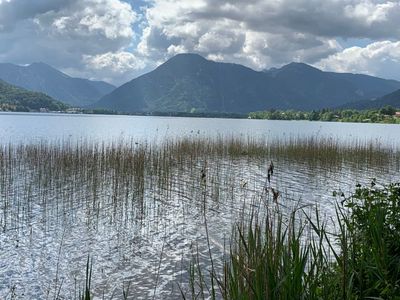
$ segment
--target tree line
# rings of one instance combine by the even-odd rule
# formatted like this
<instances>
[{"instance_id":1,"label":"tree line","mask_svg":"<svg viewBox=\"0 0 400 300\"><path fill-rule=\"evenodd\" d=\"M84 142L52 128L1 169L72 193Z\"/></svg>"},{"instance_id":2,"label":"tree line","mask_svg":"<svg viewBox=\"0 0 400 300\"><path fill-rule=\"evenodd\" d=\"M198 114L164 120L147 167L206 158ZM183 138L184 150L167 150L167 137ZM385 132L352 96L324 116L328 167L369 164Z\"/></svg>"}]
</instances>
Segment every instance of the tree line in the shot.
<instances>
[{"instance_id":1,"label":"tree line","mask_svg":"<svg viewBox=\"0 0 400 300\"><path fill-rule=\"evenodd\" d=\"M285 110L277 110L273 109L266 111L251 112L248 118L255 119L284 120L299 120L322 121L356 122L369 123L395 123L400 124L400 117L396 115L396 112L400 112L400 109L397 109L391 106L386 106L379 109L368 109L364 110L348 109L327 109L307 111Z\"/></svg>"}]
</instances>

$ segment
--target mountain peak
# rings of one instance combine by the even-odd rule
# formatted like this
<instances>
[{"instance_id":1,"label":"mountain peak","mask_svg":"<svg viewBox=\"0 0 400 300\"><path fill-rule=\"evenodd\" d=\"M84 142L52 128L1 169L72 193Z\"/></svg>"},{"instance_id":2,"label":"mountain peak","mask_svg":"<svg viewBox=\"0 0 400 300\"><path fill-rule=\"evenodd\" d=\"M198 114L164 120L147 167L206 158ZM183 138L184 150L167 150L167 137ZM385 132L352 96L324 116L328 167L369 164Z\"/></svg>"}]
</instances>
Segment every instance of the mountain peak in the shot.
<instances>
[{"instance_id":1,"label":"mountain peak","mask_svg":"<svg viewBox=\"0 0 400 300\"><path fill-rule=\"evenodd\" d=\"M34 62L29 65L31 67L51 67L51 66L43 62Z\"/></svg>"},{"instance_id":2,"label":"mountain peak","mask_svg":"<svg viewBox=\"0 0 400 300\"><path fill-rule=\"evenodd\" d=\"M179 63L177 64L182 63L187 64L187 63L191 64L192 63L203 63L208 61L203 57L201 55L192 53L181 53L172 57L163 64Z\"/></svg>"},{"instance_id":3,"label":"mountain peak","mask_svg":"<svg viewBox=\"0 0 400 300\"><path fill-rule=\"evenodd\" d=\"M376 97L400 88L400 82L384 81L373 77L360 79L358 75L347 75L325 72L303 63L291 63L279 69L273 69L266 73L258 72L241 65L211 61L197 54L186 53L176 55L154 70L130 81L99 100L93 107L104 108L124 112L224 112L247 113L251 111L270 109L292 109L307 110L338 106L347 102L368 98Z\"/></svg>"},{"instance_id":4,"label":"mountain peak","mask_svg":"<svg viewBox=\"0 0 400 300\"><path fill-rule=\"evenodd\" d=\"M191 53L183 53L175 55L162 64L156 69L163 70L168 72L172 72L174 74L183 72L200 68L210 61L206 60L205 58L200 55Z\"/></svg>"},{"instance_id":5,"label":"mountain peak","mask_svg":"<svg viewBox=\"0 0 400 300\"><path fill-rule=\"evenodd\" d=\"M263 72L270 75L275 76L282 74L291 73L320 73L324 72L314 67L304 63L296 62L292 62L279 68L273 67L269 69L264 70Z\"/></svg>"},{"instance_id":6,"label":"mountain peak","mask_svg":"<svg viewBox=\"0 0 400 300\"><path fill-rule=\"evenodd\" d=\"M39 72L43 74L47 74L48 75L53 74L53 76L61 76L65 78L69 78L69 76L56 69L49 65L45 63L41 62L35 62L25 67L33 72Z\"/></svg>"},{"instance_id":7,"label":"mountain peak","mask_svg":"<svg viewBox=\"0 0 400 300\"><path fill-rule=\"evenodd\" d=\"M158 67L161 68L170 68L178 70L176 71L189 70L194 70L197 68L212 68L218 66L222 66L230 68L232 67L251 72L258 72L250 68L249 67L234 63L216 61L208 59L198 54L194 53L181 53L174 56L168 60L163 64Z\"/></svg>"},{"instance_id":8,"label":"mountain peak","mask_svg":"<svg viewBox=\"0 0 400 300\"><path fill-rule=\"evenodd\" d=\"M56 69L49 65L45 63L41 62L34 62L27 66L27 68L28 68L36 70L46 70L57 71Z\"/></svg>"},{"instance_id":9,"label":"mountain peak","mask_svg":"<svg viewBox=\"0 0 400 300\"><path fill-rule=\"evenodd\" d=\"M198 54L194 53L179 53L172 57L171 59L190 59L207 60L204 57Z\"/></svg>"},{"instance_id":10,"label":"mountain peak","mask_svg":"<svg viewBox=\"0 0 400 300\"><path fill-rule=\"evenodd\" d=\"M313 71L322 72L322 71L310 65L304 63L296 62L292 62L280 68L279 70L283 71L287 70L296 71Z\"/></svg>"}]
</instances>

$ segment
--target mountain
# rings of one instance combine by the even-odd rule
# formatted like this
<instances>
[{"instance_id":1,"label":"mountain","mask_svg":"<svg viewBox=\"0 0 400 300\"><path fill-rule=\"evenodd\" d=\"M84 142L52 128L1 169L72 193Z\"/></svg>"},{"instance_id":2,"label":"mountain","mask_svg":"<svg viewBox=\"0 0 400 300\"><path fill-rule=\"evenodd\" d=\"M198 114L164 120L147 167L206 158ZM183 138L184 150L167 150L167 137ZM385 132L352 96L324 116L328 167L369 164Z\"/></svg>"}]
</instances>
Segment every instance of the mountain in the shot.
<instances>
[{"instance_id":1,"label":"mountain","mask_svg":"<svg viewBox=\"0 0 400 300\"><path fill-rule=\"evenodd\" d=\"M111 109L128 112L146 112L161 111L186 112L190 111L225 112L242 112L244 103L251 109L260 108L257 96L261 91L268 89L268 83L264 79L265 75L240 65L218 63L206 60L200 56L189 54L187 55L177 55L166 62L153 71L137 78L121 86L95 104L96 107ZM270 86L271 94L274 87Z\"/></svg>"},{"instance_id":2,"label":"mountain","mask_svg":"<svg viewBox=\"0 0 400 300\"><path fill-rule=\"evenodd\" d=\"M293 99L303 99L303 103L310 109L315 109L333 107L337 106L343 103L349 103L366 99L372 99L386 94L400 88L400 82L393 80L388 80L366 75L360 74L325 72L303 63L291 63L281 68L273 70L271 75L280 83L283 89L289 86L291 91L295 90L296 94Z\"/></svg>"},{"instance_id":3,"label":"mountain","mask_svg":"<svg viewBox=\"0 0 400 300\"><path fill-rule=\"evenodd\" d=\"M386 95L371 102L374 102L378 104L378 106L374 106L380 108L388 105L396 108L400 108L400 89L392 93Z\"/></svg>"},{"instance_id":4,"label":"mountain","mask_svg":"<svg viewBox=\"0 0 400 300\"><path fill-rule=\"evenodd\" d=\"M393 92L379 98L372 100L363 100L352 103L347 104L340 108L359 109L379 109L385 106L391 106L395 108L400 108L400 89Z\"/></svg>"},{"instance_id":5,"label":"mountain","mask_svg":"<svg viewBox=\"0 0 400 300\"><path fill-rule=\"evenodd\" d=\"M154 70L123 85L99 100L93 107L115 110L123 112L218 112L241 113L270 109L289 109L306 110L336 107L350 102L377 97L393 91L400 88L400 82L382 79L364 75L324 72L308 65L300 63L291 63L281 68L258 72L238 64L213 62L195 54L178 54Z\"/></svg>"},{"instance_id":6,"label":"mountain","mask_svg":"<svg viewBox=\"0 0 400 300\"><path fill-rule=\"evenodd\" d=\"M0 110L21 111L39 111L40 109L44 109L54 111L66 110L67 106L66 105L42 93L29 91L28 90L11 85L1 80L0 81Z\"/></svg>"},{"instance_id":7,"label":"mountain","mask_svg":"<svg viewBox=\"0 0 400 300\"><path fill-rule=\"evenodd\" d=\"M14 85L19 86L32 91L42 92L60 101L73 106L85 106L95 102L106 94L111 92L115 87L107 83L99 81L91 81L86 79L74 78L63 73L44 63L36 63L26 66L22 66L6 63L0 64L0 79Z\"/></svg>"}]
</instances>

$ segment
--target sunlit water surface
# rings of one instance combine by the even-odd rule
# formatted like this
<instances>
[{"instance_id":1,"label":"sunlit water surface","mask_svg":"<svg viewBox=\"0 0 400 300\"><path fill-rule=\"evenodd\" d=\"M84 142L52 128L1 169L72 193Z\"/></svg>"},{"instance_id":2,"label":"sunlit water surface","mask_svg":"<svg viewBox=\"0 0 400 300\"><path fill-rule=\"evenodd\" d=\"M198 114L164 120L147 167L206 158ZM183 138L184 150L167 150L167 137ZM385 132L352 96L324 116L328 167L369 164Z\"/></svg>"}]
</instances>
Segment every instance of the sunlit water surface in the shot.
<instances>
[{"instance_id":1,"label":"sunlit water surface","mask_svg":"<svg viewBox=\"0 0 400 300\"><path fill-rule=\"evenodd\" d=\"M269 209L291 210L294 206L305 205L305 210L318 206L327 219L333 216L337 198L333 197L333 191L341 191L349 195L357 182L368 184L374 178L383 183L399 180L398 166L374 167L344 165L333 169L318 165L310 167L306 162L289 160L276 157L265 157L265 159L238 159L230 161L209 161L207 167L208 177L205 185L199 181L200 169L205 166L200 163L194 166L195 170L172 168L173 176L166 190L146 183L145 193L139 197L129 192L116 202L108 187L103 188L94 207L83 182L70 182L54 191L36 191L34 185L28 189L32 174L23 169L14 171L11 182L2 186L0 202L0 299L77 299L85 283L86 260L89 254L93 264L92 289L96 299L122 298L122 292L129 290L129 299L175 299L188 289L188 265L196 252L207 268L209 249L207 245L205 219L208 226L210 247L217 268L221 267L224 255L229 251L229 239L233 226L240 218L255 211L261 214ZM29 144L44 141L91 141L100 142L127 141L160 143L168 138L218 136L251 136L263 138L322 137L337 139L344 143L357 141L380 143L383 148L396 148L400 143L400 131L397 125L273 121L190 118L40 114L2 114L0 116L0 140L3 145ZM265 193L267 165L271 159L275 161L275 173L270 184L282 193L278 204L272 203L271 194ZM62 196L55 191L62 191L66 194Z\"/></svg>"}]
</instances>

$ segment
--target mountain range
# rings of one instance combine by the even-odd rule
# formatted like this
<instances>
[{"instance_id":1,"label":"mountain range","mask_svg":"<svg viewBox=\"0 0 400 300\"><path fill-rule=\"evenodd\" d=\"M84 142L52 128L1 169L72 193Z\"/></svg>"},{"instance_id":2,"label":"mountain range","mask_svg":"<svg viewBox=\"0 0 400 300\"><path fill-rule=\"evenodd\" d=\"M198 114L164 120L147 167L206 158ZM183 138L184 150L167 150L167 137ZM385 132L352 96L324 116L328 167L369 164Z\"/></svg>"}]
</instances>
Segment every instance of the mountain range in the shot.
<instances>
[{"instance_id":1,"label":"mountain range","mask_svg":"<svg viewBox=\"0 0 400 300\"><path fill-rule=\"evenodd\" d=\"M286 109L307 110L337 107L362 100L377 98L394 91L400 88L400 81L388 80L366 75L343 73L324 72L311 66L301 63L291 63L280 68L261 71L256 71L241 65L235 64L210 61L196 54L178 54L152 71L128 82L104 96L92 106L98 108L109 109L128 113L151 112L214 112L247 113L253 111L272 109Z\"/></svg>"},{"instance_id":2,"label":"mountain range","mask_svg":"<svg viewBox=\"0 0 400 300\"><path fill-rule=\"evenodd\" d=\"M74 106L82 107L94 103L101 97L115 89L113 85L100 81L92 81L87 79L75 78L69 76L44 63L34 63L27 66L23 66L7 63L0 63L0 79L10 84L24 88L28 90L40 92L44 93L64 103Z\"/></svg>"},{"instance_id":3,"label":"mountain range","mask_svg":"<svg viewBox=\"0 0 400 300\"><path fill-rule=\"evenodd\" d=\"M150 72L134 79L117 88L104 82L71 77L43 63L34 63L25 67L7 63L0 64L0 78L6 82L33 91L42 92L64 103L72 106L104 109L127 113L236 113L243 114L254 111L273 109L317 110L324 108L378 108L385 105L400 107L400 82L359 74L325 72L303 63L291 63L280 68L258 71L236 64L210 61L196 54L178 54ZM33 99L29 94L28 99Z\"/></svg>"},{"instance_id":4,"label":"mountain range","mask_svg":"<svg viewBox=\"0 0 400 300\"><path fill-rule=\"evenodd\" d=\"M11 85L1 80L0 81L0 110L21 111L38 111L42 109L54 111L59 111L64 110L68 107L65 104L55 100L44 93L36 92L29 91L25 89Z\"/></svg>"}]
</instances>

